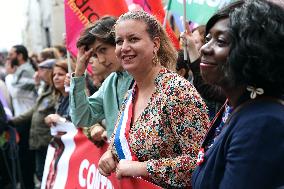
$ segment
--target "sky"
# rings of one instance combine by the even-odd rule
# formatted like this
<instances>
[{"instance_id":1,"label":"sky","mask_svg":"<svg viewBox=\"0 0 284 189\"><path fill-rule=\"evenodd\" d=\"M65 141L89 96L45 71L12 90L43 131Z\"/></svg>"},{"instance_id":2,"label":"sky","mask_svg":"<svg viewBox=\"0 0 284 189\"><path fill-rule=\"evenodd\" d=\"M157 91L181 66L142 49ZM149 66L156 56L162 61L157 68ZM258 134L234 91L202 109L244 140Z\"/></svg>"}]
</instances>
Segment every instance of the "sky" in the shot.
<instances>
[{"instance_id":1,"label":"sky","mask_svg":"<svg viewBox=\"0 0 284 189\"><path fill-rule=\"evenodd\" d=\"M25 10L26 4L28 0L0 0L1 5L0 8L0 39L0 52L4 49L8 50L14 45L23 43L22 42L22 31L25 26Z\"/></svg>"}]
</instances>

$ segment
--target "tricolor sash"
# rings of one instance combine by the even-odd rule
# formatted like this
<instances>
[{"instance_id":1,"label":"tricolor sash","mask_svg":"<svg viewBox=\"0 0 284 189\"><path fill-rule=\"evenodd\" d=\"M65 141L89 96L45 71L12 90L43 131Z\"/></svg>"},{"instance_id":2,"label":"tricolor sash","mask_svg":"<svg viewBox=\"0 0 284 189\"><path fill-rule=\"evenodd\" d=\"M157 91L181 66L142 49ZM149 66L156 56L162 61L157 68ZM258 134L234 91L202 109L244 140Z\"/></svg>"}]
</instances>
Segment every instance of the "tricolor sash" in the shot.
<instances>
[{"instance_id":1,"label":"tricolor sash","mask_svg":"<svg viewBox=\"0 0 284 189\"><path fill-rule=\"evenodd\" d=\"M137 160L136 156L132 151L129 145L129 133L131 126L131 122L133 114L133 98L135 95L135 91L136 87L134 87L130 93L125 103L125 108L123 112L121 114L120 118L118 122L117 129L115 133L114 143L118 156L119 159L133 160Z\"/></svg>"}]
</instances>

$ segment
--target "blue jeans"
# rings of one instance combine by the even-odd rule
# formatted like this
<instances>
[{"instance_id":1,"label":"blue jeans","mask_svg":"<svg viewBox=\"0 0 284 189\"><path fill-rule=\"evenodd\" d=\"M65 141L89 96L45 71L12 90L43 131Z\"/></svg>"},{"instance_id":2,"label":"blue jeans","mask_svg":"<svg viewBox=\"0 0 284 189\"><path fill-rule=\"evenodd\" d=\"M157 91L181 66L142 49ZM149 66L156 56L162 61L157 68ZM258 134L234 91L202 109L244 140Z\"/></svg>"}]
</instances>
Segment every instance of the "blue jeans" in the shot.
<instances>
[{"instance_id":1,"label":"blue jeans","mask_svg":"<svg viewBox=\"0 0 284 189\"><path fill-rule=\"evenodd\" d=\"M36 170L36 175L39 181L43 180L42 179L44 168L45 161L47 152L47 147L42 147L39 149L35 150L35 154Z\"/></svg>"}]
</instances>

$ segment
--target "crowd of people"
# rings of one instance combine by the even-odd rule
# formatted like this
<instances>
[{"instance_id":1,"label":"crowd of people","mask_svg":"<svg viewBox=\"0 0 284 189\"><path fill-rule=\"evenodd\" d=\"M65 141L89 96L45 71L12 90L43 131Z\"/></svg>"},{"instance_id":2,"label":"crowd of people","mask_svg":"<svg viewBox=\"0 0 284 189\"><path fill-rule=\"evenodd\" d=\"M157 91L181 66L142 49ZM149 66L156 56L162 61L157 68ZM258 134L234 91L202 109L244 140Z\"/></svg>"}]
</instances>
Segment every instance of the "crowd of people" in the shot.
<instances>
[{"instance_id":1,"label":"crowd of people","mask_svg":"<svg viewBox=\"0 0 284 189\"><path fill-rule=\"evenodd\" d=\"M154 16L142 11L127 12L118 18L107 16L101 18L83 30L77 42L78 53L68 66L64 49L57 47L44 49L39 55L28 56L28 50L22 45L15 45L10 50L5 64L6 74L5 81L0 81L0 92L1 134L5 131L4 126L15 128L19 134L18 141L19 172L15 182L19 182L26 188L31 189L35 188L34 175L41 181L48 144L54 140L50 134L50 128L59 122L72 122L76 127L85 127L85 133L97 148L108 143L108 149L100 158L98 167L101 175L108 177L113 171L118 179L125 177L140 177L164 188L223 189L253 189L279 189L284 187L284 101L284 45L284 2L277 0L237 0L217 11L204 26L200 26L192 31L188 28L179 37L181 46L185 49L178 52L173 46L163 27ZM4 153L0 156L0 187L8 188L14 185L6 159L8 152L4 147L8 145L0 141L1 149ZM93 72L87 72L87 67L91 67Z\"/></svg>"}]
</instances>

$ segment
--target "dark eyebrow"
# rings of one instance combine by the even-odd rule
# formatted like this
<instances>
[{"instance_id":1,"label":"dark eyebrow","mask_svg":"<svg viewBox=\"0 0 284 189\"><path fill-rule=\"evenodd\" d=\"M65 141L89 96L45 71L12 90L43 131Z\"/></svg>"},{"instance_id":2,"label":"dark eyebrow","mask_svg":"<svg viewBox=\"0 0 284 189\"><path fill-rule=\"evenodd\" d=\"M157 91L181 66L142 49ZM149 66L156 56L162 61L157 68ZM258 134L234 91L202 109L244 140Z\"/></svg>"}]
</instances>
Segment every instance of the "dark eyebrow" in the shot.
<instances>
[{"instance_id":1,"label":"dark eyebrow","mask_svg":"<svg viewBox=\"0 0 284 189\"><path fill-rule=\"evenodd\" d=\"M132 37L136 35L137 34L131 34L127 37Z\"/></svg>"},{"instance_id":2,"label":"dark eyebrow","mask_svg":"<svg viewBox=\"0 0 284 189\"><path fill-rule=\"evenodd\" d=\"M125 36L129 37L132 37L138 35L137 33L133 33L132 34L128 34ZM116 39L120 39L122 37L117 36Z\"/></svg>"},{"instance_id":3,"label":"dark eyebrow","mask_svg":"<svg viewBox=\"0 0 284 189\"><path fill-rule=\"evenodd\" d=\"M225 35L229 34L229 29L226 29L222 30L218 30L214 31L214 35L220 36L218 35L224 35L225 33ZM206 36L208 35L208 34L213 35L213 34L212 30L211 32L209 32Z\"/></svg>"},{"instance_id":4,"label":"dark eyebrow","mask_svg":"<svg viewBox=\"0 0 284 189\"><path fill-rule=\"evenodd\" d=\"M218 33L223 33L221 34L225 33L229 33L230 29L228 28L227 28L223 30L219 30Z\"/></svg>"},{"instance_id":5,"label":"dark eyebrow","mask_svg":"<svg viewBox=\"0 0 284 189\"><path fill-rule=\"evenodd\" d=\"M95 52L97 52L99 48L100 49L103 45L104 44L100 44L100 45L96 47Z\"/></svg>"}]
</instances>

